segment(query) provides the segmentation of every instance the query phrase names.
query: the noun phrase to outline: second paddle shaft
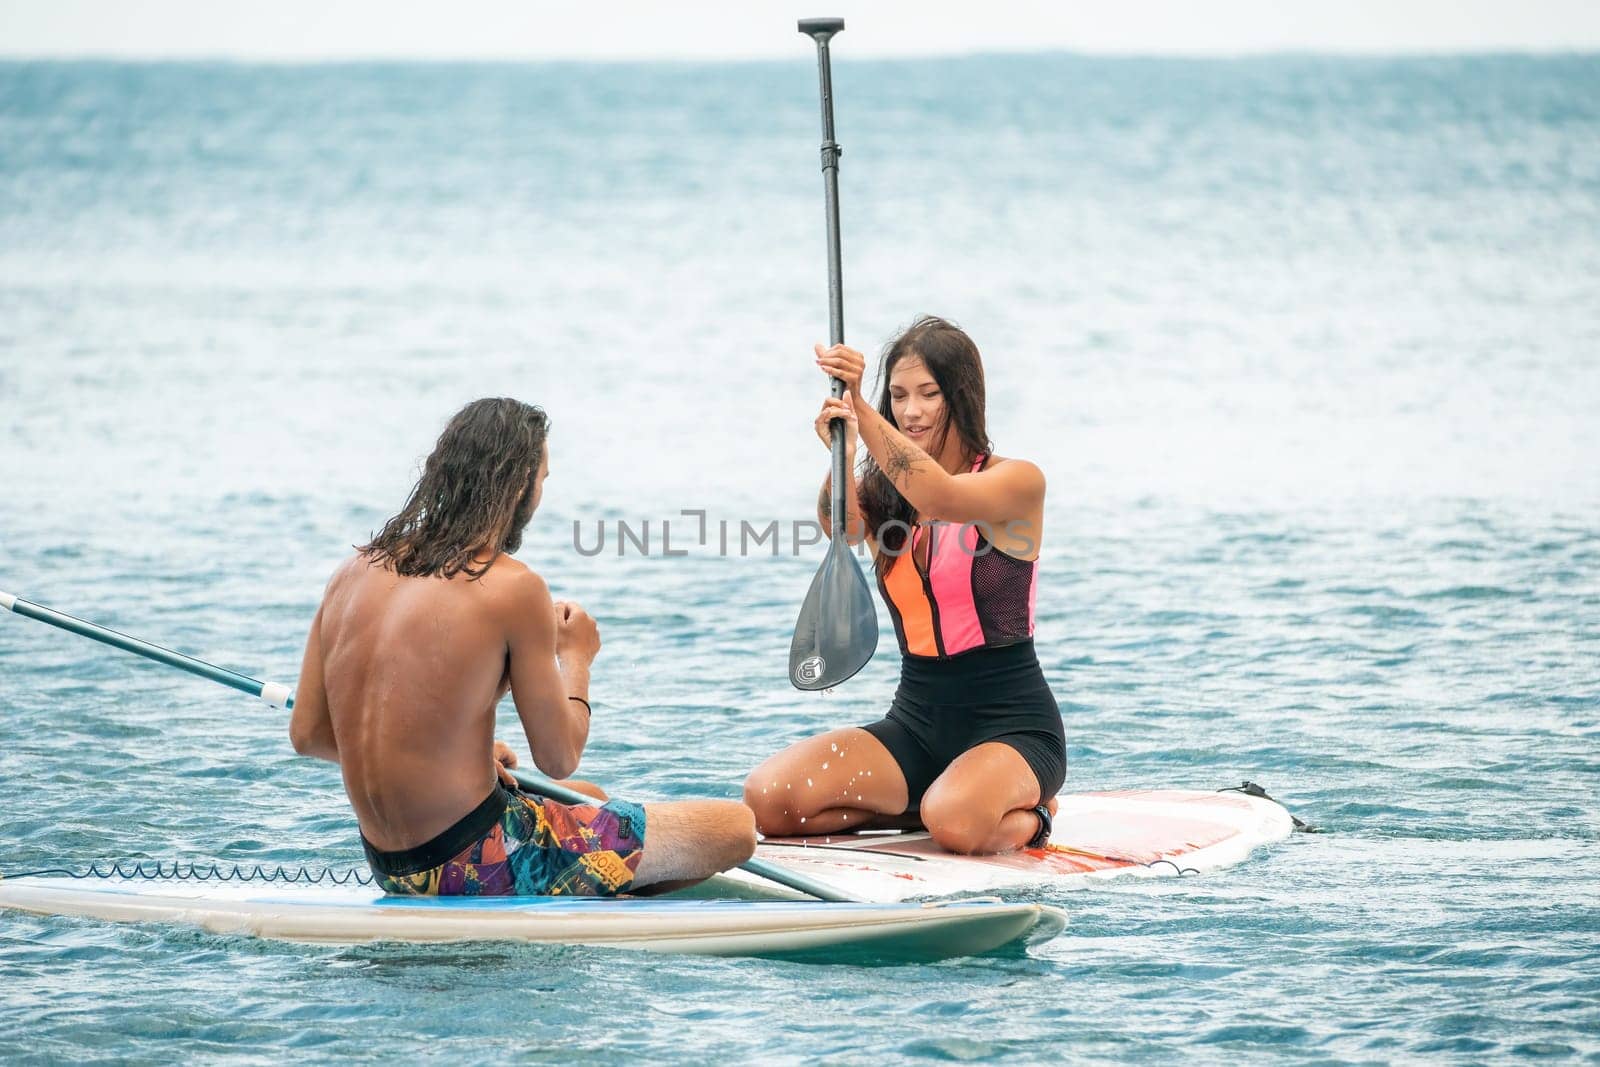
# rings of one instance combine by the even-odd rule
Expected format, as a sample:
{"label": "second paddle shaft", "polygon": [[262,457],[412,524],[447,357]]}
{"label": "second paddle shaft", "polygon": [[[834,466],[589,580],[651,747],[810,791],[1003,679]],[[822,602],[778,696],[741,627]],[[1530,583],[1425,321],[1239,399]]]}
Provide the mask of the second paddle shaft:
{"label": "second paddle shaft", "polygon": [[[859,902],[858,898],[850,896],[798,873],[761,860],[753,858],[740,865],[741,869],[794,890],[831,902]],[[514,769],[510,771],[522,790],[565,804],[580,805],[595,805],[601,801],[542,776]]]}
{"label": "second paddle shaft", "polygon": [[15,613],[222,684],[260,699],[270,706],[285,709],[293,708],[293,691],[287,686],[277,683],[266,683],[186,655],[23,599],[12,594],[0,592],[0,607]]}
{"label": "second paddle shaft", "polygon": [[[292,690],[280,683],[265,683],[238,673],[46,607],[0,591],[0,608],[185,671],[247,693],[277,707],[292,708]],[[848,902],[856,899],[806,877],[760,860],[751,859],[740,866],[746,871],[791,889],[829,901]],[[586,804],[595,802],[593,798],[542,777],[513,771],[520,784],[530,791],[563,803]]]}

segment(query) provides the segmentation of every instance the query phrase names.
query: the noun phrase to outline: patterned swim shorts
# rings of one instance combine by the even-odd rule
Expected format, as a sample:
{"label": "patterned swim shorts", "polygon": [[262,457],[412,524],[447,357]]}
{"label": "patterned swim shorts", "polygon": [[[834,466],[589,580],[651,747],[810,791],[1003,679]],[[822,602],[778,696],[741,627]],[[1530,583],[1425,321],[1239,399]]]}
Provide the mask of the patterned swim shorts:
{"label": "patterned swim shorts", "polygon": [[413,849],[382,853],[362,838],[369,864],[385,892],[400,895],[572,895],[611,896],[626,891],[632,884],[641,856],[646,830],[645,812],[641,806],[614,799],[597,805],[567,805],[499,787],[472,812],[432,840]]}

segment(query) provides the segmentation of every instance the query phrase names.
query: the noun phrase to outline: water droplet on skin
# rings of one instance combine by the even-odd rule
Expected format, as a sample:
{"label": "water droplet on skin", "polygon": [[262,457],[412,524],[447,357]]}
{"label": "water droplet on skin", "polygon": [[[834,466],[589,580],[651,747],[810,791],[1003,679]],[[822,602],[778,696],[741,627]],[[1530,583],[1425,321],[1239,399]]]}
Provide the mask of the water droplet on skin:
{"label": "water droplet on skin", "polygon": [[821,769],[826,770],[830,767],[828,762],[824,762]]}
{"label": "water droplet on skin", "polygon": [[806,781],[807,787],[813,787],[813,781],[810,777]]}
{"label": "water droplet on skin", "polygon": [[807,821],[805,817],[801,817],[799,820],[800,823],[803,824]]}
{"label": "water droplet on skin", "polygon": [[831,750],[836,753],[838,752],[838,748],[837,743],[831,743],[830,746]]}

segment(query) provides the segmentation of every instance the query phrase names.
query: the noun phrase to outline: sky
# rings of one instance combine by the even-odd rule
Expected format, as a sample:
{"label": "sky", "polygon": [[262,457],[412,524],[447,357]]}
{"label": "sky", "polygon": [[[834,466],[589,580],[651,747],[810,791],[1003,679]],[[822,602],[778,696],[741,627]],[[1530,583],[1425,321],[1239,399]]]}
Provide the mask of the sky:
{"label": "sky", "polygon": [[1600,0],[1124,0],[1117,2],[1058,0],[819,0],[801,5],[763,0],[612,0],[591,4],[507,0],[275,0],[269,3],[220,0],[0,0],[0,55],[15,57],[208,57],[297,61],[370,58],[501,59],[694,59],[793,58],[806,52],[793,29],[796,17],[838,15],[848,22],[839,49],[860,57],[1054,50],[1109,54],[1225,55],[1285,51],[1356,53],[1600,50]]}

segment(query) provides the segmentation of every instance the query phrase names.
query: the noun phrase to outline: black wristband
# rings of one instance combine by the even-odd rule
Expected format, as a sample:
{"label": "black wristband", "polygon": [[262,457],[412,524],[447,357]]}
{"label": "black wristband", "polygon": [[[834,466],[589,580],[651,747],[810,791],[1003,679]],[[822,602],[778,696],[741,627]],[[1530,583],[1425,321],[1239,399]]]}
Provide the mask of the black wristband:
{"label": "black wristband", "polygon": [[568,696],[568,700],[580,702],[585,708],[587,714],[592,718],[592,708],[589,703],[585,698],[578,696]]}
{"label": "black wristband", "polygon": [[1039,828],[1035,835],[1023,846],[1028,849],[1042,849],[1049,845],[1053,829],[1053,819],[1047,805],[1041,804],[1034,808],[1032,812],[1039,820]]}

